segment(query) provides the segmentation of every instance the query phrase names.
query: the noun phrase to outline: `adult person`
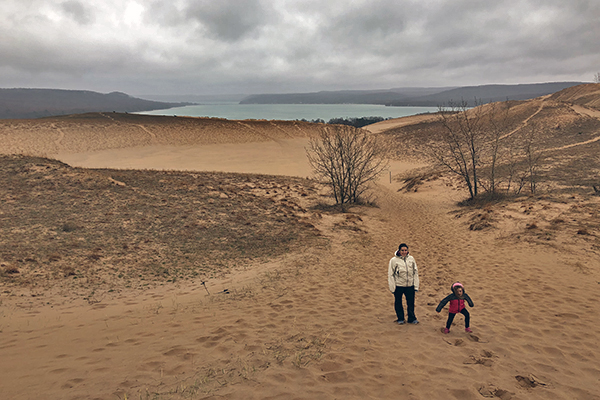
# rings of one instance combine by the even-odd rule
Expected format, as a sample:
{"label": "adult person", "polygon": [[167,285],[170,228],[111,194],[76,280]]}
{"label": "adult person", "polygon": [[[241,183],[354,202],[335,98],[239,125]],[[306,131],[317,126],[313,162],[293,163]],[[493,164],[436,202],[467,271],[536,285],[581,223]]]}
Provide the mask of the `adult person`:
{"label": "adult person", "polygon": [[406,322],[404,316],[404,310],[402,302],[402,296],[406,296],[408,323],[415,324],[419,323],[415,315],[414,309],[415,305],[415,294],[419,289],[419,279],[417,265],[415,260],[409,253],[408,245],[402,242],[399,247],[394,256],[390,260],[388,270],[388,278],[389,290],[395,295],[395,301],[394,305],[398,324],[403,324]]}

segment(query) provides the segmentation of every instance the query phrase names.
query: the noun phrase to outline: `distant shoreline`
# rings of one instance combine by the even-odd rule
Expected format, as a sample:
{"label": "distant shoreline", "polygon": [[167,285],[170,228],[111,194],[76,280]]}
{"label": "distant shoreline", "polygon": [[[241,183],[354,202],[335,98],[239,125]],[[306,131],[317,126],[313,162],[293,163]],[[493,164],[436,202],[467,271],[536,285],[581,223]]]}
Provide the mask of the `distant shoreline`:
{"label": "distant shoreline", "polygon": [[383,105],[361,104],[241,104],[233,103],[209,104],[204,104],[149,111],[137,112],[137,114],[154,115],[225,118],[231,120],[246,120],[250,119],[263,120],[303,120],[308,121],[321,120],[325,122],[335,118],[358,118],[369,117],[396,118],[439,111],[437,107],[390,107]]}

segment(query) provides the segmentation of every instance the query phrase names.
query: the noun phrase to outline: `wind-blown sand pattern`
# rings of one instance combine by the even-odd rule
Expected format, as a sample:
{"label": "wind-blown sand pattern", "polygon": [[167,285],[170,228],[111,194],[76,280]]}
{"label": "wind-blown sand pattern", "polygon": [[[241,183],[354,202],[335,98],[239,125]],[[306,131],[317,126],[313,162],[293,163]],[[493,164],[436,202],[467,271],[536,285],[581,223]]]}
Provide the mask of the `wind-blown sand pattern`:
{"label": "wind-blown sand pattern", "polygon": [[[426,181],[415,191],[398,190],[404,185],[384,175],[372,194],[377,207],[357,207],[345,214],[325,212],[310,206],[318,197],[298,198],[311,222],[328,241],[328,245],[313,247],[233,270],[228,276],[209,279],[204,287],[198,279],[141,290],[122,290],[94,303],[80,299],[60,302],[63,295],[8,288],[0,297],[0,399],[388,399],[600,399],[600,329],[597,308],[600,279],[598,256],[598,198],[571,197],[560,203],[525,197],[501,209],[488,209],[475,216],[455,206],[464,196],[450,179]],[[78,139],[75,128],[60,127],[64,137],[49,125],[38,133],[24,132],[27,122],[3,122],[3,133],[19,132],[20,140],[11,141],[10,153],[20,149],[79,157],[81,165],[109,159],[108,153],[93,153],[115,149],[114,162],[126,156],[136,167],[145,168],[142,144],[152,159],[159,160],[159,146],[175,146],[178,153],[203,151],[203,146],[217,146],[218,136],[210,143],[169,138],[168,131],[146,126],[154,138],[141,129],[128,127],[134,140],[125,147],[118,143],[124,138],[101,126],[93,128],[106,138],[87,148],[85,138]],[[387,288],[387,263],[400,242],[407,242],[419,266],[421,289],[417,295],[416,312],[420,325],[400,326],[394,322],[393,297]],[[470,309],[473,333],[464,333],[462,316],[457,317],[449,334],[442,333],[448,309],[437,315],[435,308],[454,281],[461,281],[476,305]],[[264,157],[267,148],[253,145],[265,136],[258,133],[250,140],[242,163],[230,169],[279,173],[280,169]],[[304,154],[298,146],[291,150],[284,174],[306,176]],[[195,169],[185,156],[153,167],[175,169],[180,158],[184,169]],[[468,226],[486,219],[495,222],[495,229],[470,230]],[[394,176],[417,165],[395,164]],[[283,133],[281,140],[305,140],[305,136]],[[588,220],[587,235],[576,234]],[[65,143],[77,143],[66,150]],[[534,222],[538,229],[528,229]]]}

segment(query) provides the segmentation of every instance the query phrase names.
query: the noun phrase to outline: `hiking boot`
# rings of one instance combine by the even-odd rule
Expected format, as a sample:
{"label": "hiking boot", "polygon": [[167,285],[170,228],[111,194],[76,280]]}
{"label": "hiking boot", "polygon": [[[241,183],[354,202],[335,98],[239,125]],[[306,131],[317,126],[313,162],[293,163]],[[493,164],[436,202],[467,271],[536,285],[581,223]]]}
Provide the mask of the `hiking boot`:
{"label": "hiking boot", "polygon": [[443,332],[445,333],[443,334],[447,334],[451,331],[447,328],[444,328]]}
{"label": "hiking boot", "polygon": [[419,324],[419,321],[417,320],[415,320],[408,323],[412,324],[416,324],[414,325]]}
{"label": "hiking boot", "polygon": [[405,324],[405,321],[403,320],[397,320],[397,323],[400,325]]}
{"label": "hiking boot", "polygon": [[465,332],[470,333],[472,333],[472,331],[468,326],[466,329],[465,327]]}

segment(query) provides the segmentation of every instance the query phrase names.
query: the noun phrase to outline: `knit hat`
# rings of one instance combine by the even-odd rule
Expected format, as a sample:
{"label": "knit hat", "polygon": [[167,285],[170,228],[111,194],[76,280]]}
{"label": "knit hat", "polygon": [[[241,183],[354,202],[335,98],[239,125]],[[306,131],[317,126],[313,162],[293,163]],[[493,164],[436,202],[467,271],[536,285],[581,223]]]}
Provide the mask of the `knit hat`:
{"label": "knit hat", "polygon": [[456,294],[455,289],[459,287],[463,289],[463,293],[464,295],[465,291],[463,284],[459,282],[454,282],[451,287],[451,291]]}

